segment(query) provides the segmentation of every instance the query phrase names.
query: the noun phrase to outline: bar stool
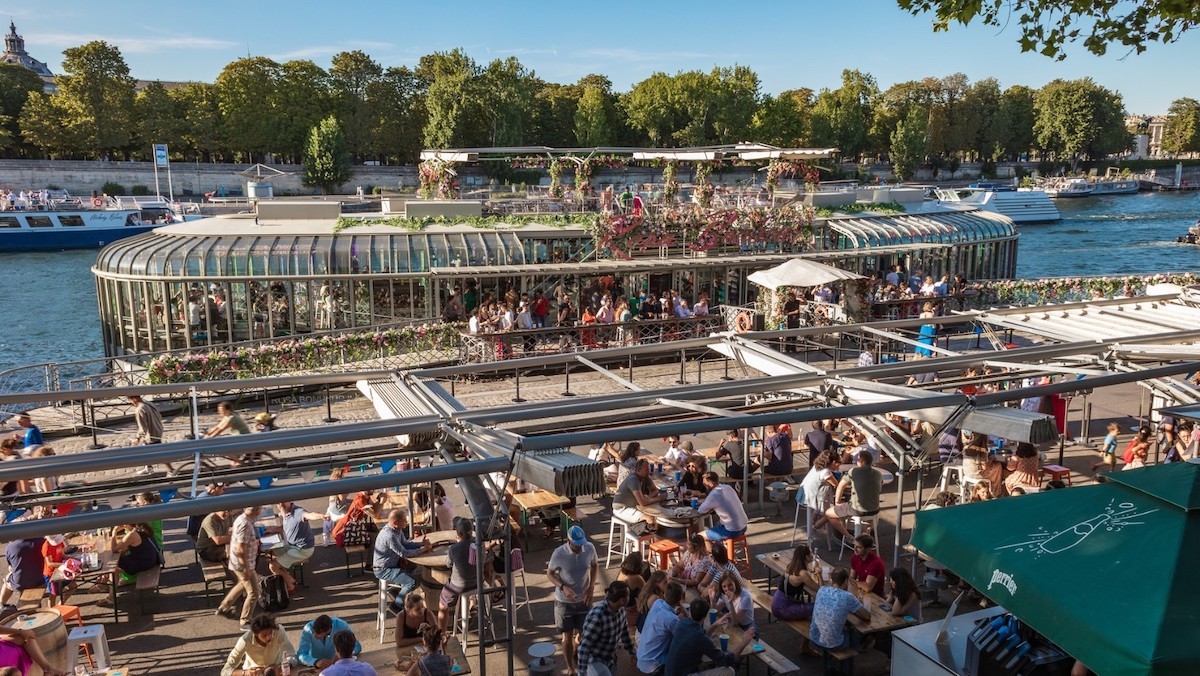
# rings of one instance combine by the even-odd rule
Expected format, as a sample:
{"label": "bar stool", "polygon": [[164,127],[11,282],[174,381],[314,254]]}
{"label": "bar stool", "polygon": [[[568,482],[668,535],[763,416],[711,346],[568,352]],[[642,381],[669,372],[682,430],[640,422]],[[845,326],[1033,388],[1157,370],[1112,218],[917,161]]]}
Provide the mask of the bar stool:
{"label": "bar stool", "polygon": [[[751,573],[751,567],[748,543],[745,533],[723,541],[730,561],[734,564],[738,571],[742,573],[744,577],[749,577]],[[742,556],[739,560],[737,555],[739,550]]]}
{"label": "bar stool", "polygon": [[[520,548],[514,548],[510,550],[510,567],[513,577],[513,587],[514,615],[519,608],[525,607],[531,620],[533,620],[532,610],[530,604],[530,599],[526,580],[523,553]],[[517,576],[519,572],[520,578],[520,582],[523,593],[523,598],[519,600],[516,592]]]}
{"label": "bar stool", "polygon": [[[626,547],[625,543],[628,536],[630,524],[613,514],[610,519],[610,530],[607,543],[606,568],[610,567],[612,554],[617,553],[619,557],[619,560],[623,560],[626,552]],[[614,537],[619,538],[614,547]]]}
{"label": "bar stool", "polygon": [[108,669],[111,665],[104,625],[85,625],[85,626],[73,628],[68,635],[66,647],[67,655],[67,673],[73,673],[78,657],[79,648],[84,647],[94,659],[89,658],[98,670]]}
{"label": "bar stool", "polygon": [[[848,526],[853,525],[853,537],[856,538],[863,534],[867,525],[869,524],[872,532],[875,536],[878,545],[877,528],[878,530],[878,511],[874,514],[866,515],[854,515],[850,517]],[[852,539],[849,543],[844,535],[841,539],[841,549],[850,549],[853,553],[854,545]]]}
{"label": "bar stool", "polygon": [[[84,625],[79,607],[71,605],[60,604],[50,607],[50,610],[59,614],[65,624],[73,620],[78,627],[83,627]],[[84,643],[82,647],[92,669],[97,669],[96,664],[91,652],[91,648],[90,644]]]}
{"label": "bar stool", "polygon": [[943,470],[940,482],[940,491],[945,492],[948,488],[952,474],[955,480],[961,483],[963,474],[963,466],[960,464],[947,464],[943,466]]}
{"label": "bar stool", "polygon": [[653,541],[649,544],[648,548],[652,556],[657,555],[659,569],[665,571],[669,570],[672,557],[676,557],[680,556],[681,549],[679,545],[672,540],[664,539],[658,539]]}

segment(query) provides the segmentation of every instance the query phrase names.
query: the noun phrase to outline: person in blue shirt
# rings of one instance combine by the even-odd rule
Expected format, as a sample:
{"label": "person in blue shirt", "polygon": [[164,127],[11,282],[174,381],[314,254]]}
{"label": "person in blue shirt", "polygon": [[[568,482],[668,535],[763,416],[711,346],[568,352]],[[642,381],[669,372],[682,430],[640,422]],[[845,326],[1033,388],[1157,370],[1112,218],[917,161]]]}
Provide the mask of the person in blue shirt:
{"label": "person in blue shirt", "polygon": [[16,414],[16,421],[19,426],[25,429],[24,433],[18,431],[14,434],[14,438],[23,441],[25,452],[31,451],[33,447],[40,446],[44,444],[42,433],[38,427],[32,424],[30,413],[23,411]]}
{"label": "person in blue shirt", "polygon": [[407,560],[407,557],[428,552],[433,544],[426,539],[419,543],[408,539],[404,532],[408,525],[408,515],[405,509],[395,509],[390,512],[388,524],[379,531],[374,544],[373,569],[376,577],[398,588],[393,607],[398,610],[403,608],[404,597],[419,585],[413,576],[416,566]]}
{"label": "person in blue shirt", "polygon": [[[351,631],[349,625],[342,619],[323,614],[309,622],[303,627],[298,646],[296,657],[302,664],[319,669],[324,669],[338,660],[333,639],[334,635],[342,631]],[[355,641],[353,654],[358,655],[361,651],[361,644]]]}
{"label": "person in blue shirt", "polygon": [[[735,673],[731,667],[735,662],[735,657],[732,653],[720,650],[709,635],[718,633],[726,624],[724,619],[720,620],[705,631],[703,623],[708,614],[710,607],[706,599],[701,598],[691,602],[689,616],[682,618],[676,623],[667,653],[663,676],[688,676],[699,673],[705,676],[731,676]],[[700,665],[703,658],[711,660],[713,668],[701,672]]]}

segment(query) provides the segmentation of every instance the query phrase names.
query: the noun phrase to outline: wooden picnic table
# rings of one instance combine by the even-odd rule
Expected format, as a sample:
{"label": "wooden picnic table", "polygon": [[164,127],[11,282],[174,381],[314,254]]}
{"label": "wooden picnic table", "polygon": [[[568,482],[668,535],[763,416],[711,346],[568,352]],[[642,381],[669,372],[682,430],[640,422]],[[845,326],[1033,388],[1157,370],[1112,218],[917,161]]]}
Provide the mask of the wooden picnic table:
{"label": "wooden picnic table", "polygon": [[[78,533],[70,535],[67,539],[68,544],[77,547],[81,554],[96,553],[99,567],[91,570],[85,568],[76,577],[77,583],[89,582],[106,583],[109,587],[109,597],[114,616],[114,622],[119,622],[119,615],[117,590],[121,572],[117,565],[119,558],[110,548],[110,539],[103,537]],[[51,577],[51,582],[62,583],[66,580],[57,569]]]}
{"label": "wooden picnic table", "polygon": [[[763,662],[771,673],[788,673],[796,671],[798,667],[783,656],[780,652],[763,641],[760,633],[757,639],[748,643],[738,656],[739,658],[754,657]],[[722,632],[729,636],[729,646],[734,647],[744,639],[744,633],[740,627],[727,625],[710,637],[716,647],[720,647],[719,637]],[[685,589],[685,605],[695,601],[701,596],[695,588],[689,587]],[[707,630],[710,625],[706,618],[703,622],[703,627]]]}
{"label": "wooden picnic table", "polygon": [[[397,649],[391,644],[368,651],[364,650],[358,657],[358,661],[372,665],[380,675],[405,674],[411,665],[419,656],[415,646],[410,646],[402,649],[402,669],[396,669],[397,655]],[[447,640],[444,650],[454,661],[458,668],[454,675],[470,674],[472,669],[459,641],[456,637],[451,637]],[[318,673],[314,671],[302,673]]]}
{"label": "wooden picnic table", "polygon": [[529,531],[528,522],[530,512],[541,509],[552,510],[557,510],[560,518],[560,538],[566,538],[567,519],[563,508],[570,504],[569,499],[543,489],[537,489],[536,491],[513,494],[513,502],[519,507],[521,514],[521,529],[524,540],[525,551],[529,551]]}
{"label": "wooden picnic table", "polygon": [[457,541],[457,534],[453,531],[434,531],[416,540],[428,539],[435,546],[429,551],[422,554],[406,557],[411,563],[421,566],[424,572],[423,576],[426,582],[433,586],[443,585],[449,580],[450,566],[447,560],[447,553],[450,544]]}
{"label": "wooden picnic table", "polygon": [[[864,595],[852,590],[859,599],[871,601],[871,616],[868,621],[852,614],[847,621],[861,634],[887,632],[917,624],[916,619],[895,616],[879,607],[887,601],[878,595],[871,593]],[[760,554],[756,557],[768,570],[768,589],[774,589],[773,580],[774,574],[785,575],[792,556],[793,549],[784,549],[779,551]],[[815,559],[823,568],[834,568],[820,559]]]}

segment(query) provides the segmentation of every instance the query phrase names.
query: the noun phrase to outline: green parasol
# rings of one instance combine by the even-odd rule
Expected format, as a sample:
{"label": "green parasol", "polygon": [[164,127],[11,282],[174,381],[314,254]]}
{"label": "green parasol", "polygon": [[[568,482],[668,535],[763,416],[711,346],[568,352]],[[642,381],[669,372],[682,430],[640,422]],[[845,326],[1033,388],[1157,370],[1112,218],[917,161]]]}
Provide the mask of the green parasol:
{"label": "green parasol", "polygon": [[1111,474],[1108,483],[918,512],[913,544],[922,552],[942,563],[974,587],[1100,675],[1179,675],[1200,673],[1200,586],[1195,575],[1200,569],[1200,463],[1182,462]]}

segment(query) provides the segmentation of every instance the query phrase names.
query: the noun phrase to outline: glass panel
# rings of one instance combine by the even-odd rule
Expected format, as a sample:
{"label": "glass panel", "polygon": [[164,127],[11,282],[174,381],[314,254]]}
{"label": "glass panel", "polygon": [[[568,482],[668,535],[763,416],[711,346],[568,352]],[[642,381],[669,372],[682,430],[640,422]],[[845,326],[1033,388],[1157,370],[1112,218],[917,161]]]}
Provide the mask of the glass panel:
{"label": "glass panel", "polygon": [[407,272],[427,272],[429,268],[428,265],[428,246],[426,236],[421,234],[417,234],[406,238],[409,245],[409,264]]}
{"label": "glass panel", "polygon": [[353,285],[354,290],[353,297],[353,322],[354,326],[368,326],[375,323],[372,315],[371,304],[371,294],[368,280],[354,280]]}
{"label": "glass panel", "polygon": [[428,278],[424,277],[413,281],[412,288],[413,306],[412,317],[424,318],[428,317],[429,300],[427,296],[429,292]]}
{"label": "glass panel", "polygon": [[30,228],[44,228],[53,227],[51,219],[47,216],[37,216],[31,215],[26,217]]}
{"label": "glass panel", "polygon": [[80,227],[84,226],[84,221],[82,217],[78,215],[59,215],[58,218],[60,224],[65,227]]}
{"label": "glass panel", "polygon": [[17,218],[9,216],[0,216],[0,228],[17,228],[21,227],[19,222]]}

